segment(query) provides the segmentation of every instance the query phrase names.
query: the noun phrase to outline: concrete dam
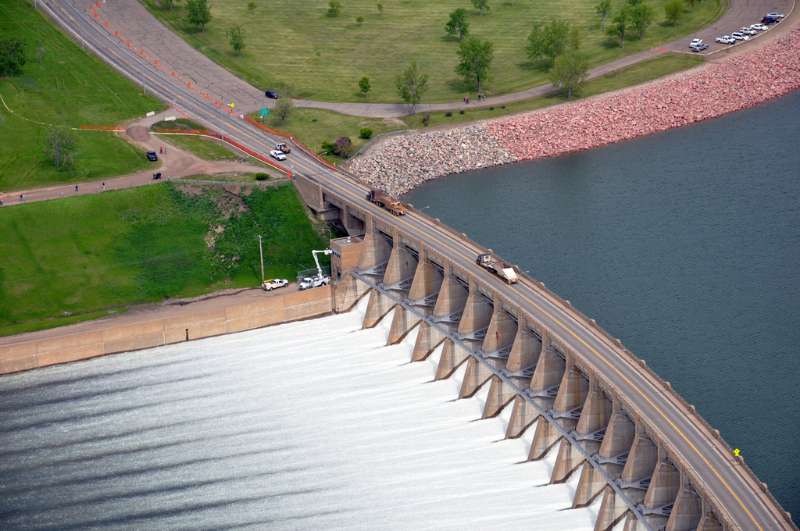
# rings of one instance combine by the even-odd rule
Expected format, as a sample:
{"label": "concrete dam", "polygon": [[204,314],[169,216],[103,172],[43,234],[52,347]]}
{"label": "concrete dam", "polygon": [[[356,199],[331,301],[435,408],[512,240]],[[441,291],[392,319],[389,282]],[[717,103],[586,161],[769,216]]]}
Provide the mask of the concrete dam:
{"label": "concrete dam", "polygon": [[504,439],[511,406],[496,417],[480,421],[488,396],[488,386],[469,399],[457,400],[467,369],[465,364],[446,379],[434,379],[443,345],[421,363],[409,363],[417,330],[396,345],[385,346],[393,318],[391,311],[372,329],[361,329],[368,298],[348,313],[18,374],[0,379],[0,475],[0,528],[111,528],[236,528],[503,529],[514,528],[592,530],[600,502],[571,511],[578,476],[562,484],[548,484],[557,454],[554,448],[540,461],[526,461],[532,430],[518,439]]}
{"label": "concrete dam", "polygon": [[[127,495],[133,507],[126,509],[119,505],[108,516],[96,517],[81,512],[79,504],[69,520],[71,527],[107,524],[121,526],[156,518],[185,518],[180,525],[213,525],[192,515],[231,505],[232,502],[210,492],[205,498],[192,488],[224,490],[227,483],[250,480],[253,492],[243,491],[233,506],[269,500],[282,507],[265,519],[285,527],[313,527],[313,519],[291,523],[286,518],[330,518],[320,525],[336,525],[349,506],[361,518],[347,524],[375,528],[383,514],[399,527],[437,526],[414,516],[444,514],[430,505],[452,500],[451,521],[442,520],[439,527],[558,527],[562,517],[567,528],[624,529],[797,529],[767,489],[691,405],[597,324],[531,277],[509,286],[475,264],[475,257],[488,249],[413,209],[399,218],[366,201],[367,187],[296,142],[292,157],[284,166],[307,205],[321,219],[341,226],[352,237],[332,242],[334,286],[330,308],[343,319],[361,307],[364,315],[360,326],[339,324],[374,347],[368,354],[343,344],[332,367],[324,358],[325,347],[314,340],[317,331],[325,335],[327,324],[301,329],[292,347],[289,337],[270,336],[270,329],[164,347],[155,353],[173,353],[180,359],[172,378],[180,382],[173,402],[203,416],[203,402],[196,401],[227,392],[236,401],[230,414],[256,414],[274,404],[286,422],[253,419],[269,426],[264,432],[297,429],[300,434],[314,433],[318,452],[302,451],[303,459],[320,459],[333,446],[342,472],[337,480],[280,456],[281,448],[295,444],[289,434],[263,450],[299,476],[310,474],[321,481],[319,486],[288,480],[278,486],[273,470],[254,467],[259,462],[247,448],[226,445],[224,437],[213,438],[225,414],[205,413],[209,448],[243,462],[229,466],[203,455],[172,454],[164,449],[166,462],[178,468],[146,467],[135,446],[116,448],[115,438],[156,434],[171,423],[184,422],[168,411],[142,410],[120,395],[120,420],[91,401],[114,391],[113,384],[83,391],[74,374],[54,381],[73,390],[80,410],[58,416],[35,410],[56,402],[60,394],[38,396],[50,371],[0,379],[3,406],[18,393],[41,419],[18,417],[14,407],[3,409],[3,465],[18,470],[21,483],[6,482],[2,504],[9,496],[36,496],[36,475],[25,464],[61,474],[48,457],[73,466],[62,481],[62,487],[83,482],[81,465],[115,452],[131,457],[131,467],[99,474],[100,481],[125,482],[139,468],[171,478],[170,470],[179,470],[178,456],[201,466],[218,467],[219,477],[189,476],[166,484],[161,495],[141,484],[131,493],[105,493],[106,484],[80,492],[87,504],[113,504]],[[155,95],[234,142],[248,153],[266,154],[280,141],[294,142],[208,104],[194,84],[188,85],[159,66],[142,42],[123,42],[96,10],[100,3],[42,1],[42,9],[87,49]],[[470,413],[438,425],[422,418],[432,405],[406,408],[400,387],[434,389],[439,384],[381,380],[394,365],[412,372],[434,363],[433,379],[452,388],[457,382],[455,409],[472,404]],[[179,368],[202,362],[191,355],[193,346],[232,343],[219,360],[244,366],[242,379],[196,381]],[[488,453],[522,445],[522,456],[491,463],[472,461],[458,425],[500,427],[499,433],[478,435]],[[158,400],[158,373],[152,389],[137,389],[146,370],[110,367],[111,383],[121,377],[120,392],[142,393],[144,400]],[[67,499],[43,498],[51,509],[41,527],[54,526],[68,509]],[[97,454],[78,452],[63,459],[55,455],[60,440],[85,444]],[[216,520],[220,525],[266,525],[247,511]],[[83,438],[70,422],[84,415],[101,431]],[[269,365],[257,382],[244,378],[254,357]],[[246,317],[221,320],[220,330],[255,328]],[[424,465],[409,471],[401,462],[408,455],[416,455],[432,468],[429,476]],[[20,436],[26,430],[43,454],[27,455]],[[385,460],[368,451],[370,434],[386,449]],[[383,368],[368,366],[380,356],[404,353]],[[146,497],[166,496],[170,501],[159,508],[150,508]],[[25,518],[15,506],[0,507],[6,518]],[[343,490],[326,495],[325,481],[341,482]],[[152,327],[157,340],[167,340],[168,325]],[[234,434],[252,435],[258,424],[233,429]],[[261,345],[247,345],[246,338],[264,333]],[[444,451],[443,456],[424,461],[426,451]],[[188,429],[180,440],[207,436]],[[391,499],[391,510],[380,509],[379,499]],[[533,508],[538,500],[559,514]],[[390,416],[393,407],[410,417],[400,419]],[[330,407],[333,425],[319,411]],[[402,433],[420,436],[403,444]],[[347,453],[361,460],[361,465],[346,461]],[[119,358],[106,358],[88,363],[101,365]],[[363,414],[364,432],[353,421]],[[291,371],[291,378],[278,370],[282,363]],[[396,477],[386,467],[387,460],[399,471]],[[346,412],[335,410],[335,402],[345,404]],[[224,372],[225,363],[206,372]],[[63,429],[39,432],[52,424]],[[434,464],[449,463],[445,472]]]}

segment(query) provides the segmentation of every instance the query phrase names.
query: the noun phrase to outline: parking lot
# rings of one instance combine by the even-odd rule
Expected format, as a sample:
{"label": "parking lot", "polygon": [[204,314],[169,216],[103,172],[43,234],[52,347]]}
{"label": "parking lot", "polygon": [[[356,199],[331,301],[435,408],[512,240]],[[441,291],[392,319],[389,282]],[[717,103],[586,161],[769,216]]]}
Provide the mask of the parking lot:
{"label": "parking lot", "polygon": [[[713,24],[694,34],[668,44],[666,48],[673,51],[692,53],[689,47],[691,39],[696,38],[700,39],[709,46],[699,53],[703,55],[709,55],[726,49],[738,47],[750,41],[740,40],[734,45],[715,42],[717,38],[724,35],[729,35],[743,27],[761,22],[762,18],[768,13],[775,12],[783,13],[788,17],[795,7],[796,0],[754,0],[747,2],[732,2],[728,10],[722,17]],[[769,26],[769,30],[759,32],[755,35],[749,36],[751,41],[771,32],[784,22]]]}

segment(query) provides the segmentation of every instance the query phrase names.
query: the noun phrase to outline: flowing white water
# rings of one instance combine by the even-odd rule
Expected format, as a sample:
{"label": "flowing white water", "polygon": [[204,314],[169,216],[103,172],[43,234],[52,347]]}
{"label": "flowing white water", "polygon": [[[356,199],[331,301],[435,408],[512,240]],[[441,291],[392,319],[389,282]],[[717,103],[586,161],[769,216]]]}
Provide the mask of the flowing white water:
{"label": "flowing white water", "polygon": [[223,527],[413,529],[592,529],[597,506],[569,511],[578,474],[562,485],[547,485],[556,451],[540,462],[525,462],[533,429],[517,440],[502,440],[509,410],[494,419],[479,420],[487,389],[468,400],[455,400],[466,363],[448,381],[431,381],[441,347],[424,363],[408,363],[416,329],[400,345],[385,347],[391,314],[372,330],[360,330],[364,301],[351,313],[41,370],[0,379],[0,528],[55,527],[62,529],[91,527],[208,528]]}

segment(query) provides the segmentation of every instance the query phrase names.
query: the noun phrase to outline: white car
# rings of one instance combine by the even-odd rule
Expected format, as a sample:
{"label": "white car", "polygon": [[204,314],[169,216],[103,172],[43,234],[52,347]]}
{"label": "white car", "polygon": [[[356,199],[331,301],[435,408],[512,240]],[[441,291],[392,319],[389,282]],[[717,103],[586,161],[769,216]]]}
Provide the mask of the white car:
{"label": "white car", "polygon": [[741,27],[739,31],[744,34],[747,35],[756,35],[758,32],[756,30],[752,29],[749,27]]}
{"label": "white car", "polygon": [[690,41],[689,46],[691,48],[697,47],[703,44],[703,40],[699,38],[695,38]]}
{"label": "white car", "polygon": [[766,15],[766,16],[772,18],[778,19],[786,17],[784,13],[776,12],[771,12]]}
{"label": "white car", "polygon": [[274,150],[270,151],[270,156],[275,159],[279,161],[284,161],[288,158],[287,157],[284,153],[278,150]]}
{"label": "white car", "polygon": [[751,24],[750,28],[754,30],[761,31],[765,31],[769,28],[767,26],[761,23]]}
{"label": "white car", "polygon": [[265,291],[269,291],[287,286],[289,281],[285,279],[270,279],[266,280],[262,283],[262,287]]}
{"label": "white car", "polygon": [[298,289],[303,290],[328,285],[330,281],[330,277],[326,276],[315,276],[313,277],[304,277],[298,284]]}
{"label": "white car", "polygon": [[730,36],[736,40],[749,40],[749,37],[739,32],[733,32]]}
{"label": "white car", "polygon": [[723,35],[723,36],[716,38],[716,42],[723,44],[727,44],[729,45],[734,44],[736,43],[736,39],[729,35]]}

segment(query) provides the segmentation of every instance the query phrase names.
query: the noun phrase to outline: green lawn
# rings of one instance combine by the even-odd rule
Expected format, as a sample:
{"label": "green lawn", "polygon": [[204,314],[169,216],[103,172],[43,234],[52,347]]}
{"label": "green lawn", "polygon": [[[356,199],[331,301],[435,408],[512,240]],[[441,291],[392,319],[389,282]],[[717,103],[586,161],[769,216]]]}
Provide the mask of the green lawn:
{"label": "green lawn", "polygon": [[[573,99],[584,98],[633,86],[700,65],[704,60],[701,56],[675,53],[670,53],[653,58],[588,81],[584,85],[579,93]],[[534,110],[567,102],[567,98],[559,94],[552,94],[547,96],[540,97],[491,108],[468,110],[463,113],[453,112],[449,117],[443,112],[430,113],[429,127],[439,126],[495,118],[505,115]],[[422,127],[423,113],[404,118],[410,128]]]}
{"label": "green lawn", "polygon": [[246,155],[238,155],[233,151],[220,142],[206,137],[171,135],[159,135],[160,138],[175,146],[190,152],[205,160],[238,160]]}
{"label": "green lawn", "polygon": [[385,132],[407,128],[401,120],[389,120],[358,117],[323,110],[294,108],[287,122],[281,123],[268,122],[267,125],[288,131],[316,152],[320,152],[323,142],[334,142],[338,137],[347,136],[358,149],[369,140],[359,138],[360,130],[367,127],[373,131],[373,136]]}
{"label": "green lawn", "polygon": [[[428,91],[423,101],[459,100],[466,90],[455,73],[457,42],[447,38],[443,28],[451,11],[459,7],[468,8],[472,34],[494,43],[495,59],[488,91],[494,94],[516,91],[546,82],[546,73],[529,65],[524,49],[532,24],[554,17],[567,18],[583,30],[583,48],[593,66],[686,35],[718,18],[727,4],[727,0],[702,0],[673,27],[663,25],[665,0],[646,0],[654,9],[656,19],[642,40],[627,40],[624,49],[612,44],[600,28],[594,10],[597,0],[491,0],[491,12],[482,16],[473,11],[468,0],[383,0],[384,12],[379,14],[375,0],[344,0],[341,15],[334,18],[326,16],[327,0],[274,0],[268,3],[255,1],[256,8],[248,11],[248,0],[211,1],[213,18],[203,33],[187,31],[183,6],[168,12],[155,7],[157,0],[143,0],[155,14],[181,34],[191,44],[225,67],[259,87],[290,88],[293,96],[334,101],[359,101],[357,82],[363,76],[369,76],[373,89],[366,101],[398,101],[394,79],[409,61],[415,60],[430,77]],[[241,56],[232,55],[225,32],[234,25],[241,25],[245,34],[246,48]],[[612,0],[615,11],[623,4],[623,0]],[[355,22],[358,16],[365,18],[362,24]]]}
{"label": "green lawn", "polygon": [[[278,126],[294,134],[302,142],[319,152],[323,141],[332,141],[341,136],[348,136],[359,147],[367,142],[358,138],[360,128],[364,127],[373,129],[375,135],[394,130],[423,128],[423,113],[406,117],[401,121],[354,117],[323,110],[307,109],[295,109],[287,122]],[[655,79],[702,64],[703,57],[695,55],[670,53],[645,61],[586,82],[577,97],[582,98],[620,89]],[[492,108],[467,110],[461,115],[457,110],[447,117],[445,112],[430,113],[429,127],[442,126],[487,119],[541,108],[566,102],[566,98],[559,95],[550,95]]]}
{"label": "green lawn", "polygon": [[0,191],[4,191],[101,178],[132,172],[147,166],[144,154],[109,132],[77,132],[76,168],[70,172],[59,172],[45,159],[44,142],[48,127],[32,123],[25,118],[56,125],[74,127],[91,124],[113,124],[163,108],[161,103],[141,93],[138,88],[95,57],[87,54],[37,13],[28,0],[1,0],[0,5],[0,35],[4,38],[19,38],[25,43],[27,62],[21,75],[13,78],[0,78],[0,93],[10,108],[19,115],[10,114],[0,105]]}
{"label": "green lawn", "polygon": [[[197,295],[220,287],[257,285],[259,272],[256,234],[263,234],[267,275],[293,278],[297,271],[313,264],[310,251],[324,244],[315,228],[310,222],[292,186],[280,186],[238,197],[215,187],[191,187],[191,193],[180,192],[182,185],[165,184],[0,209],[0,336],[56,326],[98,317],[138,303],[157,301],[169,297]],[[211,248],[206,241],[211,227],[225,227]]]}

